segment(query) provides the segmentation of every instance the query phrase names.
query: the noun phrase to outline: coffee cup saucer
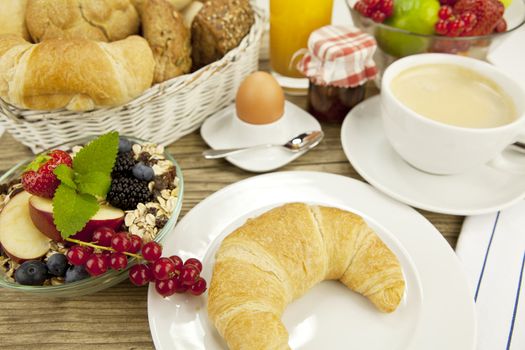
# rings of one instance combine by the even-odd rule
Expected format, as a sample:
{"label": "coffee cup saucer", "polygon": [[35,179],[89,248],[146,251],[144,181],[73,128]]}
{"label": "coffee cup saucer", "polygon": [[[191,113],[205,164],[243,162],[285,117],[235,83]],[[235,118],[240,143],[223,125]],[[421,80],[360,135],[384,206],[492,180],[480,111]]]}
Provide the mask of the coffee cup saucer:
{"label": "coffee cup saucer", "polygon": [[[237,117],[234,103],[206,119],[200,130],[202,138],[213,149],[224,149],[248,147],[264,144],[270,144],[283,145],[292,138],[304,132],[321,130],[321,125],[313,116],[289,101],[285,101],[285,108],[284,115],[274,123],[263,125],[248,124]],[[280,147],[273,147],[264,149],[252,150],[229,156],[225,158],[230,163],[244,170],[257,173],[275,170],[291,162],[304,154],[307,150],[295,153]]]}
{"label": "coffee cup saucer", "polygon": [[439,213],[455,215],[478,215],[497,211],[512,205],[525,197],[525,177],[523,173],[503,170],[487,164],[480,166],[458,175],[434,175],[420,171],[405,162],[394,150],[390,145],[384,133],[381,118],[381,104],[379,96],[375,96],[354,107],[345,120],[342,126],[341,137],[344,152],[356,171],[368,182],[382,192],[398,200],[414,207]]}

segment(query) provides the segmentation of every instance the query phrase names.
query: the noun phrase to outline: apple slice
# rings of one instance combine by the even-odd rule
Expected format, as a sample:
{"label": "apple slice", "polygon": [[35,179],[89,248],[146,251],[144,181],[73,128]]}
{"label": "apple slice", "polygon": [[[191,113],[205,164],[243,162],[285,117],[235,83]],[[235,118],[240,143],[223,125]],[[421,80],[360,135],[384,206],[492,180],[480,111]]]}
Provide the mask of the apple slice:
{"label": "apple slice", "polygon": [[[63,240],[54,223],[53,216],[53,209],[52,200],[36,196],[32,196],[29,200],[29,210],[32,222],[42,233],[55,241],[61,242]],[[97,228],[105,226],[118,231],[123,223],[125,213],[120,209],[107,205],[101,205],[99,210],[91,219],[81,231],[72,236],[73,238],[88,242],[91,242],[93,233]]]}
{"label": "apple slice", "polygon": [[38,259],[46,254],[50,248],[49,237],[43,235],[37,227],[32,222],[29,211],[29,200],[32,195],[24,191],[11,198],[0,214],[0,242],[5,253],[13,260],[20,263],[26,260]]}

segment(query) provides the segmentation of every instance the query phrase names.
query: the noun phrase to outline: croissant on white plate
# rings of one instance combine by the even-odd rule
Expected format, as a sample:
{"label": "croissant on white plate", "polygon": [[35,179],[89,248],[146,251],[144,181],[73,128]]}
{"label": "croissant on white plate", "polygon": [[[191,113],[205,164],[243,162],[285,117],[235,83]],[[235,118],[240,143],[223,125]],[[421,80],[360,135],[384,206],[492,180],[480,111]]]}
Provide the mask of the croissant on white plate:
{"label": "croissant on white plate", "polygon": [[368,298],[382,312],[392,312],[397,308],[404,294],[405,283],[400,264],[397,258],[360,216],[340,209],[296,203],[292,203],[273,209],[247,222],[224,239],[217,253],[208,296],[208,315],[220,334],[226,341],[230,349],[261,350],[290,349],[288,345],[288,333],[280,319],[287,305],[323,280],[339,280],[350,289]]}

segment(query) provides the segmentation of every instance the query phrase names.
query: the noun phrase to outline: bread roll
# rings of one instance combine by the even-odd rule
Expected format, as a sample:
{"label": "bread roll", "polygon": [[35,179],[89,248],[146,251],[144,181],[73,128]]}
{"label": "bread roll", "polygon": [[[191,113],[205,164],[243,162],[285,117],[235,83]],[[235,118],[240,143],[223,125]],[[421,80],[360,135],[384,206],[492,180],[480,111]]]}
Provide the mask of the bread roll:
{"label": "bread roll", "polygon": [[29,40],[29,34],[26,27],[25,21],[25,17],[27,0],[0,0],[0,34],[15,34],[19,35],[25,39]]}
{"label": "bread roll", "polygon": [[26,18],[28,30],[35,42],[57,38],[78,38],[109,42],[123,39],[138,32],[140,23],[137,11],[129,0],[28,0]]}
{"label": "bread roll", "polygon": [[193,69],[195,70],[220,59],[228,52],[239,45],[241,41],[249,31],[254,22],[254,12],[248,0],[207,0],[193,20],[191,29],[192,43],[192,51]]}
{"label": "bread roll", "polygon": [[230,349],[288,349],[288,333],[280,320],[287,305],[323,280],[339,280],[350,289],[368,298],[379,311],[392,312],[397,308],[404,294],[405,283],[399,261],[392,252],[358,215],[339,209],[295,203],[273,209],[258,217],[247,222],[224,239],[218,251],[208,295],[208,315],[220,334],[224,337]]}
{"label": "bread roll", "polygon": [[183,16],[166,0],[148,0],[143,7],[142,19],[143,23],[143,33],[151,48],[156,62],[154,77],[154,83],[159,83],[189,72],[192,64],[191,59],[191,50],[190,31],[184,24]]}
{"label": "bread roll", "polygon": [[131,36],[124,40],[111,43],[105,43],[82,39],[61,39],[47,40],[38,44],[31,44],[11,35],[2,35],[0,39],[0,97],[9,103],[25,109],[50,110],[64,108],[76,111],[90,110],[98,107],[115,106],[123,104],[138,96],[152,84],[154,65],[153,55],[145,39],[138,36]]}

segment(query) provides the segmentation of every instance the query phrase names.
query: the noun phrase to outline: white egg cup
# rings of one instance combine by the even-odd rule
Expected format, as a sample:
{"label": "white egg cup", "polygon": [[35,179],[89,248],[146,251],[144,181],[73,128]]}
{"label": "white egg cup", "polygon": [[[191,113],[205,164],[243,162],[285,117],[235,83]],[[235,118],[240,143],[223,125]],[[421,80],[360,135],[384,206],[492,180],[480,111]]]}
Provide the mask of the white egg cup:
{"label": "white egg cup", "polygon": [[[320,124],[313,116],[290,102],[286,101],[283,116],[273,123],[260,125],[248,123],[240,119],[237,115],[234,103],[206,120],[201,128],[201,136],[212,149],[223,149],[247,147],[265,144],[271,144],[282,145],[292,138],[304,132],[317,130],[321,130]],[[268,149],[249,151],[225,158],[231,163],[245,170],[255,172],[265,172],[274,170],[287,164],[306,152],[293,153],[281,147],[268,148]]]}

